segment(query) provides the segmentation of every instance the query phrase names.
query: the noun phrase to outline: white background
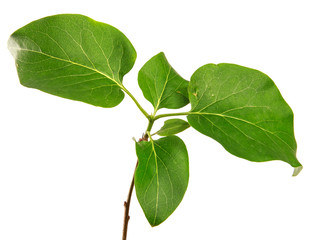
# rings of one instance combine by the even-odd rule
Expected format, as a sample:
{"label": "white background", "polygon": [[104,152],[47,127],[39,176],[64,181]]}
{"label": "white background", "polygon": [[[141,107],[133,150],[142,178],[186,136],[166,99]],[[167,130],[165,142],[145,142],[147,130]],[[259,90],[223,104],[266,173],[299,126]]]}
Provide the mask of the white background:
{"label": "white background", "polygon": [[311,1],[300,0],[226,1],[180,1],[176,0],[158,1],[122,1],[118,0],[58,1],[16,1],[12,0],[1,3],[0,54],[1,65],[0,98],[0,240],[86,240],[121,239],[123,208],[136,160],[133,137],[139,138],[146,127],[146,121],[128,96],[117,108],[105,109],[56,97],[36,90],[23,87],[19,84],[13,60],[5,46],[10,34],[31,21],[50,15],[62,13],[79,13],[117,27],[130,39],[137,51],[138,57],[133,70],[125,76],[124,83],[150,113],[152,108],[142,95],[137,85],[137,72],[146,61],[160,51],[164,51],[170,63],[187,80],[197,68],[207,63],[229,62],[258,69],[266,73],[273,79],[295,114],[295,133],[298,144],[298,158],[305,168],[298,177],[291,177],[293,169],[284,162],[253,163],[230,155],[216,142],[192,129],[180,134],[188,148],[190,160],[190,180],[188,189],[180,207],[162,224],[154,229],[149,226],[134,194],[132,201],[128,240],[154,239],[265,240],[291,239],[314,240],[314,186],[313,131],[314,29],[314,8]]}

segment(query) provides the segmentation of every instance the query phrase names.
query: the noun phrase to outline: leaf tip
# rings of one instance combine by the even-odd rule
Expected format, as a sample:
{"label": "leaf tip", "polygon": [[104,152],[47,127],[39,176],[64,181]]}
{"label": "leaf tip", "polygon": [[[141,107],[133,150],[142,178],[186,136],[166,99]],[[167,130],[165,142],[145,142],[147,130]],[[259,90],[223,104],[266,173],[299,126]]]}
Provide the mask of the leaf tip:
{"label": "leaf tip", "polygon": [[20,48],[19,44],[16,42],[12,36],[13,35],[11,35],[7,42],[7,47],[14,58],[14,59],[18,59],[17,58]]}
{"label": "leaf tip", "polygon": [[158,53],[157,56],[160,56],[165,57],[165,53],[162,51]]}
{"label": "leaf tip", "polygon": [[292,176],[296,176],[302,171],[303,167],[302,165],[299,166],[294,168],[294,171]]}

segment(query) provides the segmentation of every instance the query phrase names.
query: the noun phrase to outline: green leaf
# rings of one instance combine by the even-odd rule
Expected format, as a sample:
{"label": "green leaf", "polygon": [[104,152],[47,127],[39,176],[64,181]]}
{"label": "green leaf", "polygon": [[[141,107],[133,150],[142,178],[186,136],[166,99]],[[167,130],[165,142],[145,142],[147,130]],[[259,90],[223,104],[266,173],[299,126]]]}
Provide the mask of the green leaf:
{"label": "green leaf", "polygon": [[189,88],[189,96],[192,108],[188,120],[191,126],[200,132],[218,141],[229,152],[239,157],[252,161],[260,162],[274,160],[282,160],[296,168],[301,166],[296,157],[296,151],[297,145],[294,137],[293,122],[293,112],[283,98],[272,80],[266,75],[259,71],[252,69],[232,64],[208,64],[198,69],[192,76]]}
{"label": "green leaf", "polygon": [[21,28],[12,34],[8,42],[8,47],[15,59],[17,69],[21,84],[27,87],[35,88],[48,93],[62,97],[87,103],[97,106],[106,107],[113,107],[119,104],[124,98],[124,94],[121,90],[122,86],[122,77],[133,67],[136,57],[136,53],[130,41],[117,29],[109,25],[96,21],[85,16],[72,14],[62,14],[43,18],[33,22]]}
{"label": "green leaf", "polygon": [[164,122],[164,124],[159,131],[158,131],[155,133],[161,136],[168,136],[176,134],[181,132],[185,130],[190,127],[189,123],[181,119],[169,119]]}
{"label": "green leaf", "polygon": [[162,52],[151,58],[139,71],[138,78],[138,82],[141,89],[146,99],[151,102],[155,109],[155,113],[159,109],[164,108],[173,109],[177,109],[182,107],[189,103],[187,88],[188,86],[188,81],[184,80],[171,66],[168,62],[164,54]]}
{"label": "green leaf", "polygon": [[136,143],[136,151],[139,163],[135,173],[135,183],[136,195],[148,221],[153,226],[157,226],[168,218],[178,206],[182,199],[187,188],[189,176],[189,171],[188,154],[184,142],[179,138],[175,136],[169,136],[153,141],[148,142],[144,141]]}

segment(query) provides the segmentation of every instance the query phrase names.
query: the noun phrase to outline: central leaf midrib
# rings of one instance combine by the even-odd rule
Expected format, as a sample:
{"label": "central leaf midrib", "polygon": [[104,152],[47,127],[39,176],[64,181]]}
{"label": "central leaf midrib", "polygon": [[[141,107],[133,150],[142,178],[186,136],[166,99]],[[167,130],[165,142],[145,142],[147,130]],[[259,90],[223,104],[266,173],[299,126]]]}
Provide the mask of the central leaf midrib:
{"label": "central leaf midrib", "polygon": [[161,102],[161,100],[163,96],[164,92],[166,88],[166,84],[167,85],[169,80],[169,76],[171,72],[171,66],[168,71],[164,85],[161,93],[157,100],[157,103],[155,107],[155,112],[157,111]]}
{"label": "central leaf midrib", "polygon": [[161,129],[157,132],[160,132],[165,131],[171,129],[169,130],[177,129],[181,129],[179,128],[183,126],[171,126],[173,127],[168,127],[164,129]]}
{"label": "central leaf midrib", "polygon": [[154,142],[151,138],[152,150],[154,154],[155,159],[156,175],[156,204],[155,209],[154,224],[156,223],[158,209],[159,199],[159,183],[158,168],[158,164],[157,155],[154,144]]}
{"label": "central leaf midrib", "polygon": [[85,68],[95,72],[101,75],[102,75],[108,79],[112,81],[116,84],[121,88],[123,88],[123,86],[113,78],[104,73],[100,71],[95,68],[92,68],[82,64],[65,59],[57,57],[47,54],[43,52],[28,49],[20,48],[15,48],[18,50],[26,51],[35,53],[43,55],[50,58],[65,62]]}
{"label": "central leaf midrib", "polygon": [[218,116],[224,118],[229,118],[235,120],[241,121],[253,126],[265,132],[269,133],[277,138],[281,141],[286,145],[287,145],[290,150],[294,153],[294,149],[286,142],[281,138],[274,133],[253,123],[253,122],[248,121],[244,119],[231,116],[217,113],[213,113],[195,112],[190,112],[189,115],[194,115],[192,114],[199,115],[207,115]]}

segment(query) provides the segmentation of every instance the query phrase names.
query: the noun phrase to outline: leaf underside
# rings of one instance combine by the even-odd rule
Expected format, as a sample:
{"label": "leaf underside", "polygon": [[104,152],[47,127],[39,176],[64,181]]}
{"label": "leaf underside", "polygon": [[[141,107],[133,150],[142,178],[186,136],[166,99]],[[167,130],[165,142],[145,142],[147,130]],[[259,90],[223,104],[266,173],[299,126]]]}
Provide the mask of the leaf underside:
{"label": "leaf underside", "polygon": [[159,136],[167,136],[174,135],[183,131],[190,127],[189,123],[181,119],[168,119],[170,120],[166,120],[160,130],[156,131]]}
{"label": "leaf underside", "polygon": [[27,87],[35,88],[48,93],[62,97],[87,103],[97,106],[106,107],[113,107],[119,104],[124,98],[124,94],[121,90],[123,76],[133,67],[136,57],[136,53],[130,41],[117,29],[109,25],[95,21],[85,16],[73,14],[62,14],[48,17],[37,20],[21,28],[12,34],[8,42],[8,47],[15,59],[17,69],[21,84]]}
{"label": "leaf underside", "polygon": [[181,201],[187,188],[189,176],[189,167],[187,150],[182,140],[176,136],[170,136],[147,142],[144,141],[136,143],[136,151],[139,163],[135,173],[135,187],[138,200],[144,212],[147,219],[152,226],[157,226],[168,218],[177,207]]}
{"label": "leaf underside", "polygon": [[168,62],[163,52],[161,52],[153,57],[147,62],[144,65],[139,72],[138,77],[138,83],[143,93],[145,98],[153,105],[156,111],[161,108],[176,109],[180,108],[184,106],[189,103],[188,94],[187,87],[188,89],[188,81],[184,80],[171,66]]}
{"label": "leaf underside", "polygon": [[208,64],[198,69],[192,76],[189,88],[189,96],[191,104],[191,110],[188,120],[191,126],[200,132],[218,141],[229,152],[239,157],[252,161],[260,162],[274,160],[282,160],[288,163],[295,168],[301,166],[296,157],[296,151],[297,145],[294,137],[293,124],[293,112],[282,97],[279,91],[271,79],[266,75],[256,70],[232,64]]}

